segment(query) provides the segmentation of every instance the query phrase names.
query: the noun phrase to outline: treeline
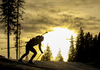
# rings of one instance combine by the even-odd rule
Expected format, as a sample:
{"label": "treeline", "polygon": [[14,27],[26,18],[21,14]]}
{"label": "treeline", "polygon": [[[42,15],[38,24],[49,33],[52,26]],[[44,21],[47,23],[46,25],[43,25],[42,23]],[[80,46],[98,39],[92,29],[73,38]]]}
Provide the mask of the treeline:
{"label": "treeline", "polygon": [[100,53],[100,33],[97,35],[94,36],[94,38],[90,32],[86,33],[83,33],[85,32],[81,29],[83,28],[80,28],[79,33],[78,33],[76,42],[75,47],[74,47],[73,43],[74,45],[73,36],[71,39],[71,45],[69,51],[69,55],[68,62],[83,62],[84,63],[95,62],[98,61],[96,62],[100,61],[100,55],[99,57]]}

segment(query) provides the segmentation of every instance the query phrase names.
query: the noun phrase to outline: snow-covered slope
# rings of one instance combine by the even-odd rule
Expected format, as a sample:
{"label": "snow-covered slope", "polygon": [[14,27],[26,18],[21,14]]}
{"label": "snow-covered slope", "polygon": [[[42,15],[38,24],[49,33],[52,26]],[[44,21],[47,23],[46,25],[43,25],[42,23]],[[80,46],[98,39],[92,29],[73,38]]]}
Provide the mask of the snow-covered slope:
{"label": "snow-covered slope", "polygon": [[[85,65],[85,64],[74,62],[61,62],[47,61],[36,61],[34,66],[33,64],[33,67],[31,66],[29,66],[17,63],[17,61],[13,60],[9,60],[4,58],[0,58],[0,70],[5,70],[3,69],[12,70],[100,70],[100,69],[95,68],[90,66]],[[22,61],[25,62],[27,61]]]}

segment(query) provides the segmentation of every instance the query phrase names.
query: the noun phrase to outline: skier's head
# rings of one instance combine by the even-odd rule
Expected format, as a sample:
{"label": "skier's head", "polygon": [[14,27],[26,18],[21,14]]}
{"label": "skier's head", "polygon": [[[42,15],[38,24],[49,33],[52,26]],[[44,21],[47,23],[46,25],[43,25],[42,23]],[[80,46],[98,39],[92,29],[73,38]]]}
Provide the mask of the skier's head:
{"label": "skier's head", "polygon": [[35,38],[41,41],[45,40],[44,39],[44,37],[39,35],[40,36],[38,36]]}

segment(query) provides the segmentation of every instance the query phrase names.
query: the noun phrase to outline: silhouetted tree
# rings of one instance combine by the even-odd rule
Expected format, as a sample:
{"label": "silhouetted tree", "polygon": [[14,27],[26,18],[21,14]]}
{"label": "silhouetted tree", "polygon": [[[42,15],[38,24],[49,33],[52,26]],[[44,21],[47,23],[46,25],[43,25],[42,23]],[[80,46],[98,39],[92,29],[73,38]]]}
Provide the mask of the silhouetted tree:
{"label": "silhouetted tree", "polygon": [[99,65],[100,63],[100,31],[98,35],[97,46],[97,56],[96,61]]}
{"label": "silhouetted tree", "polygon": [[[97,41],[97,45],[98,45],[98,54],[100,54],[100,51],[99,50],[100,50],[100,31],[98,35],[98,41]],[[99,55],[98,56],[99,56]]]}
{"label": "silhouetted tree", "polygon": [[16,20],[15,9],[15,3],[16,5],[15,0],[2,0],[2,4],[0,6],[1,10],[0,15],[1,13],[1,20],[0,20],[2,24],[3,24],[6,29],[5,28],[5,32],[7,32],[7,44],[8,48],[7,46],[8,50],[8,59],[10,56],[10,49],[9,51],[10,43],[10,39],[9,41],[10,38],[9,37],[12,32],[14,32],[16,26],[15,22],[16,24],[15,18]]}
{"label": "silhouetted tree", "polygon": [[[21,18],[23,21],[22,14],[25,13],[22,11],[25,2],[24,2],[24,0],[16,0],[16,17],[18,18],[16,20],[17,20],[17,24],[16,24],[17,26],[16,26],[16,29],[14,34],[15,34],[15,40],[16,40],[15,47],[16,47],[16,59],[18,59],[18,49],[20,53],[20,34],[21,34],[21,24],[19,23],[19,18]],[[20,54],[19,54],[20,55]],[[20,57],[20,56],[19,57]]]}
{"label": "silhouetted tree", "polygon": [[94,36],[93,41],[92,54],[91,58],[91,62],[95,62],[99,64],[100,62],[100,55],[99,57],[100,53],[100,31],[99,34]]}
{"label": "silhouetted tree", "polygon": [[93,37],[92,36],[90,33],[91,32],[89,32],[85,34],[84,39],[84,43],[85,41],[84,46],[85,44],[84,49],[84,62],[90,62],[91,60],[91,54],[92,50],[91,50],[93,45],[92,42]]}
{"label": "silhouetted tree", "polygon": [[64,59],[61,53],[61,52],[60,48],[56,58],[54,59],[57,61],[64,61]]}
{"label": "silhouetted tree", "polygon": [[[22,15],[23,11],[20,11],[19,13],[19,8],[23,8],[23,6],[24,0],[2,0],[2,5],[1,3],[0,7],[2,11],[0,12],[1,16],[1,22],[4,26],[6,29],[5,30],[7,33],[7,39],[8,45],[7,43],[8,47],[8,59],[10,57],[10,53],[9,49],[10,45],[9,42],[10,44],[9,40],[10,42],[9,37],[9,36],[12,32],[13,33],[18,36],[14,37],[16,38],[16,45],[14,46],[18,47],[18,42],[17,38],[18,40],[21,33],[20,31],[21,29],[21,24],[19,24],[19,20],[18,20],[20,16],[22,19]],[[18,50],[17,48],[16,50]]]}
{"label": "silhouetted tree", "polygon": [[76,44],[75,56],[76,54],[75,59],[75,61],[80,62],[82,62],[84,59],[83,55],[84,57],[84,50],[83,52],[84,48],[84,33],[81,27],[79,33],[79,35],[78,33]]}
{"label": "silhouetted tree", "polygon": [[71,42],[70,40],[71,44],[69,50],[68,58],[68,62],[76,61],[75,60],[75,52],[74,45],[73,36],[71,36]]}
{"label": "silhouetted tree", "polygon": [[92,56],[93,62],[96,58],[97,60],[97,41],[98,39],[96,34],[94,38],[93,39],[93,43],[92,54],[93,58]]}
{"label": "silhouetted tree", "polygon": [[53,57],[52,58],[52,53],[49,46],[47,44],[47,47],[45,51],[44,52],[43,56],[41,58],[42,61],[51,61]]}

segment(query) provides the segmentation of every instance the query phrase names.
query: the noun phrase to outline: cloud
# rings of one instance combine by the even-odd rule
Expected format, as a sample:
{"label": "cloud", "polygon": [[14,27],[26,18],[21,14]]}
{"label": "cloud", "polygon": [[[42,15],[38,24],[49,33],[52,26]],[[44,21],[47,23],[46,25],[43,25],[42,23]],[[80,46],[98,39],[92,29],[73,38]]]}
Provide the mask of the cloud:
{"label": "cloud", "polygon": [[[23,26],[25,31],[28,32],[33,32],[40,33],[38,32],[42,33],[40,32],[47,30],[51,28],[58,27],[65,27],[69,29],[72,29],[77,30],[81,27],[85,29],[83,30],[90,31],[91,33],[90,28],[91,30],[97,28],[98,27],[99,29],[98,25],[99,25],[97,22],[97,18],[95,17],[91,17],[91,16],[88,18],[80,17],[76,17],[76,16],[64,13],[59,12],[62,14],[56,13],[55,15],[53,14],[46,14],[48,15],[43,14],[45,15],[41,14],[37,15],[37,17],[33,18],[29,17],[31,18],[26,18],[30,20],[27,22],[26,20]],[[93,26],[96,24],[98,26]]]}
{"label": "cloud", "polygon": [[[78,1],[72,0],[60,0],[56,1],[52,0],[43,0],[45,1],[37,0],[25,0],[25,3],[26,1],[24,8],[25,6],[25,14],[23,15],[24,21],[21,21],[22,27],[23,27],[23,31],[29,33],[29,32],[33,32],[39,34],[37,33],[42,33],[43,31],[48,30],[55,27],[66,27],[70,29],[74,29],[76,30],[80,27],[81,27],[87,30],[98,28],[100,27],[98,25],[100,21],[99,20],[97,16],[98,16],[98,11],[100,11],[100,10],[97,9],[100,7],[99,2],[100,4],[100,1],[99,0],[95,1],[96,0],[76,0]],[[98,24],[96,25],[98,26],[94,26],[94,23]],[[96,14],[94,10],[96,10],[97,13]]]}

